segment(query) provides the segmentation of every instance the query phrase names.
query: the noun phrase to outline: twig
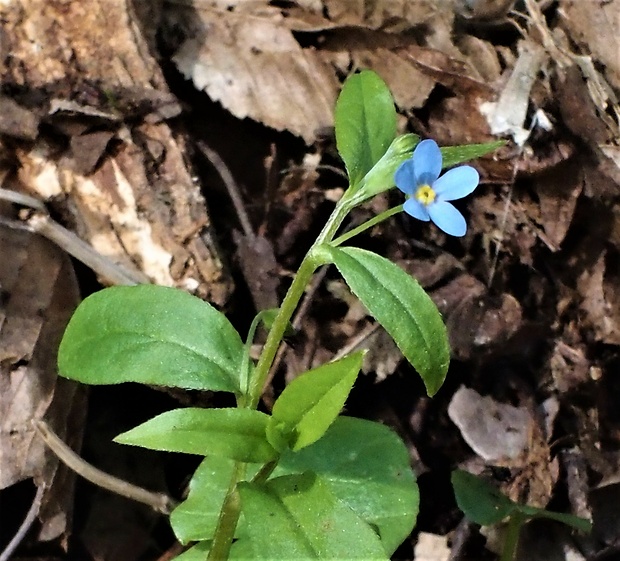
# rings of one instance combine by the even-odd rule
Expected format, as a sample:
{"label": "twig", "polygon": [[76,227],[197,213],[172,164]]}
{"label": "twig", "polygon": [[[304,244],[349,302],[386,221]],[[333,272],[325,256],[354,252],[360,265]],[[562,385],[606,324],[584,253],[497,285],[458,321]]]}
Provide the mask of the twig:
{"label": "twig", "polygon": [[53,242],[65,251],[86,265],[106,280],[116,285],[150,284],[150,279],[137,269],[132,270],[127,267],[112,261],[99,253],[75,234],[51,219],[47,214],[35,213],[25,221],[32,231],[41,235]]}
{"label": "twig", "polygon": [[30,208],[35,212],[23,221],[19,221],[3,218],[0,222],[14,229],[24,229],[38,234],[50,240],[66,252],[86,265],[98,274],[113,284],[122,285],[149,284],[151,280],[140,271],[113,262],[99,253],[75,234],[54,221],[49,215],[44,204],[39,200],[29,195],[7,189],[0,188],[0,199]]}
{"label": "twig", "polygon": [[34,499],[22,523],[14,536],[4,549],[0,554],[0,561],[8,561],[11,557],[15,550],[23,540],[32,526],[39,512],[45,489],[45,485],[40,485],[37,489]]}
{"label": "twig", "polygon": [[55,434],[46,422],[40,420],[34,422],[34,426],[47,445],[58,457],[64,464],[87,480],[100,487],[135,501],[148,505],[156,511],[168,515],[178,503],[164,493],[155,493],[134,485],[104,472],[86,462]]}
{"label": "twig", "polygon": [[361,331],[348,342],[344,347],[339,350],[333,358],[334,361],[343,358],[356,349],[366,340],[376,332],[380,327],[380,323],[375,323],[369,325]]}
{"label": "twig", "polygon": [[45,212],[45,206],[41,201],[29,195],[8,189],[0,188],[0,199],[37,210]]}
{"label": "twig", "polygon": [[452,545],[448,561],[458,561],[463,559],[465,548],[470,537],[472,528],[471,523],[465,518],[463,518],[454,531],[452,541]]}
{"label": "twig", "polygon": [[201,152],[213,166],[219,175],[225,186],[231,199],[239,220],[242,229],[246,237],[254,240],[255,234],[245,208],[241,194],[236,182],[229,168],[217,152],[212,149],[202,141],[198,141],[197,146]]}

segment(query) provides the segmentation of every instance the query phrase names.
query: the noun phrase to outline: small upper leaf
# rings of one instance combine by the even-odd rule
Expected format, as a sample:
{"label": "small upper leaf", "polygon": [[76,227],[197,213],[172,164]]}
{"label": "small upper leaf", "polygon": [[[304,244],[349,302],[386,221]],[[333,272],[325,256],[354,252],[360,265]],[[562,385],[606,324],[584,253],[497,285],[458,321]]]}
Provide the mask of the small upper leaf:
{"label": "small upper leaf", "polygon": [[368,70],[348,77],[344,84],[335,107],[335,132],[338,151],[345,164],[351,186],[355,186],[385,153],[396,135],[396,112],[392,96],[387,86],[377,74]]}
{"label": "small upper leaf", "polygon": [[448,369],[450,354],[447,332],[439,311],[428,295],[416,280],[392,262],[372,252],[357,248],[321,246],[317,252],[326,254],[326,260],[334,263],[353,292],[395,341],[405,357],[421,375],[429,395],[434,395],[442,385]]}
{"label": "small upper leaf", "polygon": [[212,454],[244,462],[264,463],[273,460],[278,454],[266,439],[267,415],[255,410],[232,408],[215,409],[185,408],[166,412],[118,436],[114,440],[119,443],[139,446],[151,449],[202,455]]}
{"label": "small upper leaf", "polygon": [[260,559],[311,560],[359,559],[369,560],[378,559],[387,561],[387,557],[378,536],[368,524],[333,495],[328,486],[313,474],[280,476],[262,485],[242,482],[239,486],[242,508],[253,550]]}
{"label": "small upper leaf", "polygon": [[[359,352],[334,362],[325,364],[307,372],[296,378],[287,386],[274,404],[267,432],[269,438],[271,427],[277,427],[277,432],[291,434],[290,448],[296,451],[317,441],[327,430],[339,414],[354,383],[363,361],[363,352]],[[276,444],[270,437],[270,443]]]}
{"label": "small upper leaf", "polygon": [[485,155],[505,145],[505,141],[495,141],[488,143],[441,147],[441,151],[443,159],[443,168],[450,167],[460,163],[470,161]]}
{"label": "small upper leaf", "polygon": [[111,384],[131,382],[192,389],[239,392],[240,367],[244,353],[244,346],[238,334],[223,314],[207,303],[178,289],[151,285],[109,287],[88,297],[79,306],[67,326],[58,352],[58,365],[61,375],[84,383],[95,384]]}

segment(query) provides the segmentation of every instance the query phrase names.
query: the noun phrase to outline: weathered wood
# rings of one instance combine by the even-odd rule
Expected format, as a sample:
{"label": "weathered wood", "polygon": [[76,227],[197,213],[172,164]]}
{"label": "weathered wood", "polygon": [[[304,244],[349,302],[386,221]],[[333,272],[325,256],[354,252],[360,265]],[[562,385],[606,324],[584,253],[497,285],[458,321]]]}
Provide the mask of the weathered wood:
{"label": "weathered wood", "polygon": [[[166,120],[179,114],[181,108],[169,91],[148,43],[157,26],[158,2],[131,3],[127,0],[20,0],[1,4],[0,9],[3,25],[1,78],[5,95],[10,92],[14,101],[24,110],[24,125],[11,121],[9,129],[0,132],[21,139],[32,136],[32,114],[37,118],[39,134],[33,142],[19,141],[4,147],[4,160],[16,170],[16,186],[47,201],[93,248],[117,262],[137,266],[155,283],[186,288],[219,305],[225,305],[232,285],[210,240],[214,238],[203,198],[193,178],[185,153],[185,140],[173,132]],[[143,34],[135,9],[152,27]]]}

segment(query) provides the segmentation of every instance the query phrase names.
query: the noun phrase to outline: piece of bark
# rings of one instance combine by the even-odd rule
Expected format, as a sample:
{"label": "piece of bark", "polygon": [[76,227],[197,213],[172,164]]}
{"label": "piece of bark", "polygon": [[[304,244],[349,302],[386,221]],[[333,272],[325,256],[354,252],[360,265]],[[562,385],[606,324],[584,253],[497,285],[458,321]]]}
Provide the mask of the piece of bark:
{"label": "piece of bark", "polygon": [[[232,289],[232,282],[210,240],[214,238],[202,195],[194,181],[185,156],[186,147],[183,137],[174,135],[165,119],[178,113],[179,108],[169,92],[148,40],[142,36],[135,10],[140,13],[148,12],[140,2],[89,0],[78,2],[26,0],[0,6],[5,47],[11,54],[0,68],[0,78],[4,84],[17,86],[37,103],[56,133],[41,132],[34,142],[20,146],[4,156],[16,162],[23,189],[53,203],[69,222],[74,222],[77,233],[98,251],[116,262],[136,265],[155,283],[186,288],[220,306],[225,304]],[[86,139],[81,135],[101,132],[102,126],[107,136],[91,138],[91,154],[80,153]],[[58,100],[80,107],[76,114],[58,113]]]}

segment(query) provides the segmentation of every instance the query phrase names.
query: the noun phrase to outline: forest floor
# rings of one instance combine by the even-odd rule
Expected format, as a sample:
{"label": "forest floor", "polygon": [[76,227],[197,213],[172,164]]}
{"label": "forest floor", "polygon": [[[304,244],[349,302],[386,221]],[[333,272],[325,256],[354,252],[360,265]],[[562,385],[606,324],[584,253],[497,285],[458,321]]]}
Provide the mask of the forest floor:
{"label": "forest floor", "polygon": [[[466,237],[452,239],[434,226],[401,214],[362,234],[355,243],[386,256],[419,280],[444,315],[453,352],[445,385],[430,399],[413,369],[331,268],[316,282],[263,402],[267,410],[289,380],[346,349],[368,348],[364,369],[347,403],[345,414],[376,420],[393,428],[407,444],[420,487],[421,506],[416,528],[393,559],[424,561],[495,560],[502,528],[481,528],[464,520],[453,496],[449,475],[457,466],[486,476],[513,500],[593,519],[593,533],[585,537],[555,522],[535,520],[523,532],[518,558],[525,561],[620,560],[620,382],[620,105],[620,0],[445,0],[238,2],[163,1],[147,8],[136,0],[131,12],[162,78],[156,96],[137,91],[113,98],[96,84],[54,90],[54,99],[67,101],[31,123],[29,113],[42,100],[23,83],[14,83],[7,63],[0,92],[0,186],[43,200],[56,223],[75,231],[108,258],[124,261],[155,282],[184,287],[215,303],[244,335],[257,310],[278,306],[302,258],[347,185],[333,136],[333,106],[344,77],[359,69],[374,69],[391,88],[399,114],[399,130],[434,139],[442,146],[506,140],[506,146],[472,163],[482,175],[479,189],[457,205],[469,222]],[[29,438],[10,440],[27,421],[62,411],[65,439],[82,445],[80,454],[91,464],[141,486],[180,497],[198,460],[188,456],[149,452],[112,443],[112,437],[158,413],[182,405],[223,405],[222,396],[195,392],[167,393],[136,385],[78,388],[63,381],[30,382],[15,390],[7,376],[50,359],[76,301],[105,285],[106,273],[67,258],[50,243],[27,240],[17,225],[30,219],[30,198],[9,202],[0,199],[0,338],[2,445],[0,456],[0,551],[7,545],[39,496],[45,452]],[[54,470],[54,493],[46,485],[43,507],[13,558],[124,561],[164,559],[176,549],[166,518],[79,479],[70,484]],[[118,181],[118,169],[135,170],[124,151],[129,145],[146,159],[146,185],[186,168],[188,190],[136,194],[136,213],[129,217],[91,195],[47,192],[46,165],[54,161],[55,178],[71,172],[74,189]],[[140,224],[143,215],[171,248],[172,264],[161,268],[144,247],[123,239],[123,223]],[[349,228],[398,203],[400,192],[390,192],[353,211]],[[152,126],[163,121],[171,135],[154,137]],[[54,322],[8,321],[41,316],[42,308]],[[164,171],[162,162],[176,149],[179,160]]]}

